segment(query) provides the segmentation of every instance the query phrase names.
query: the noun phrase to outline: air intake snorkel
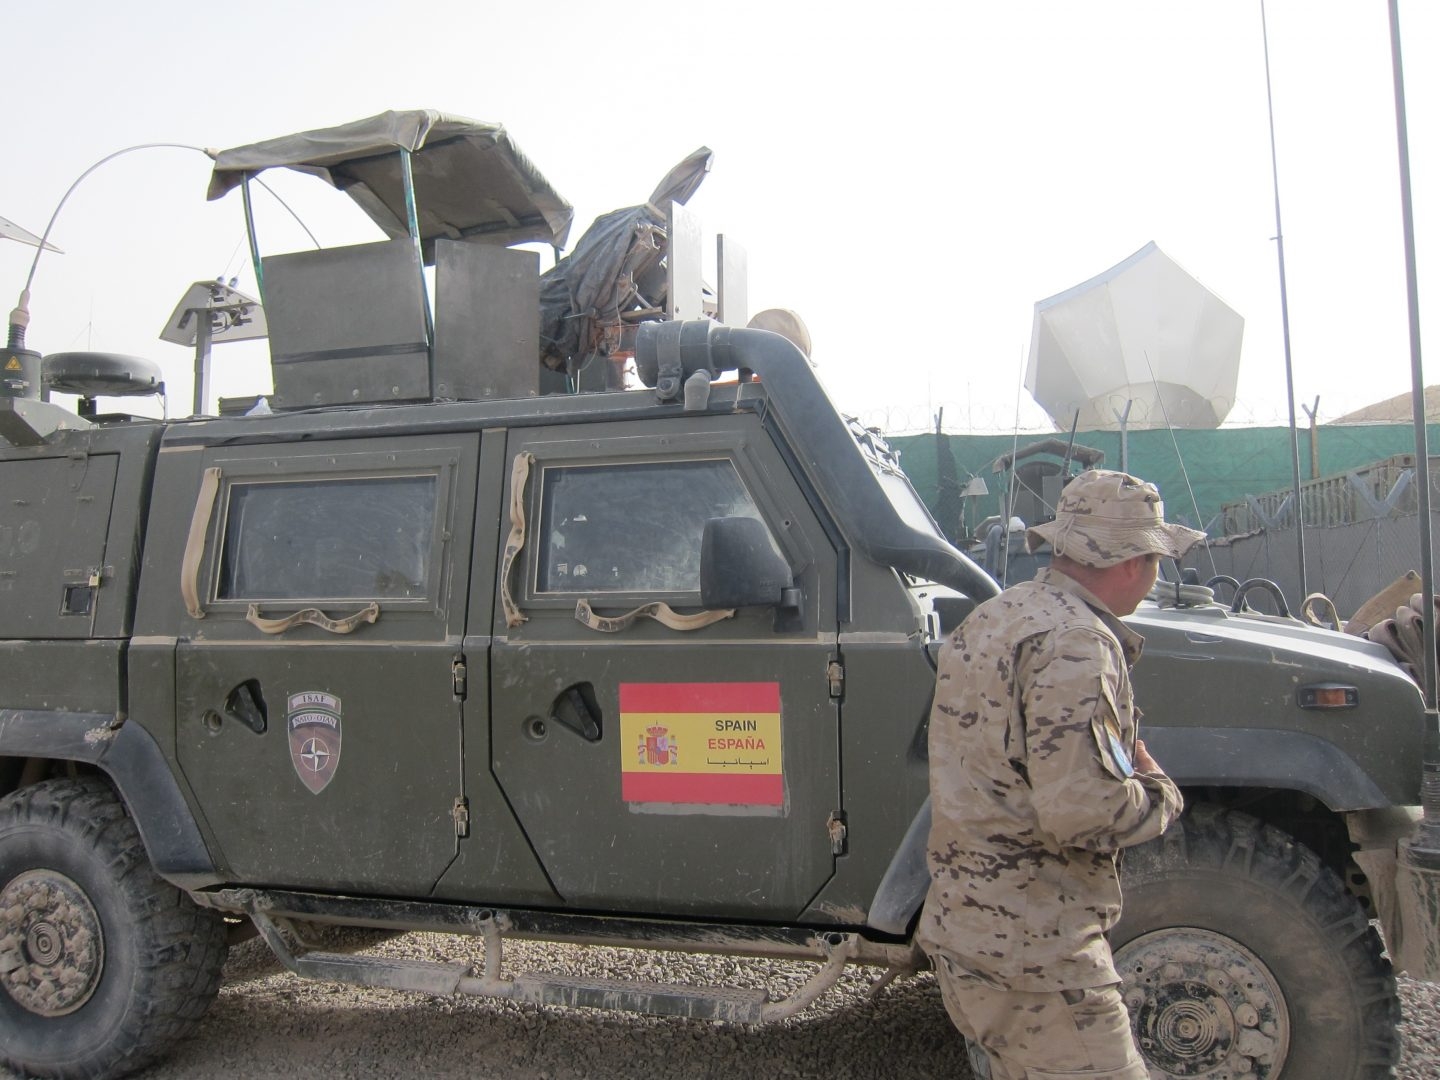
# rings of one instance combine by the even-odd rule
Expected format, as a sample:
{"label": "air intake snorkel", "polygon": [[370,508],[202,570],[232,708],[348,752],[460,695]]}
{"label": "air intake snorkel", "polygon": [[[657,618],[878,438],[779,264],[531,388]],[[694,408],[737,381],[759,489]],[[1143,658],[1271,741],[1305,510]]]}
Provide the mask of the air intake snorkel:
{"label": "air intake snorkel", "polygon": [[940,535],[915,528],[903,520],[876,481],[870,466],[802,352],[779,334],[761,330],[727,327],[706,319],[682,322],[653,322],[640,325],[636,340],[636,368],[641,380],[654,388],[661,401],[677,401],[687,380],[700,371],[714,377],[727,370],[738,370],[743,382],[752,372],[766,389],[771,408],[794,437],[792,447],[848,538],[870,559],[917,578],[953,588],[979,601],[999,593],[999,587],[989,575]]}

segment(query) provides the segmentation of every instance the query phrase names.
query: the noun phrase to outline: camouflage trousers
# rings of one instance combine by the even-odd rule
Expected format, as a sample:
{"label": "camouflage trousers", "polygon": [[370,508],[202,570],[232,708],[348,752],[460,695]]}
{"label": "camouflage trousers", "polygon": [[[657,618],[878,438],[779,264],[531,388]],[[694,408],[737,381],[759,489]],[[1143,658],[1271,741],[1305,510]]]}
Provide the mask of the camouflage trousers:
{"label": "camouflage trousers", "polygon": [[935,967],[946,1008],[955,1026],[970,1042],[983,1048],[990,1058],[990,1080],[1148,1080],[1149,1074],[1134,1044],[1126,1008],[1115,985],[1051,992],[1030,992],[999,989],[961,968],[944,955],[936,955]]}

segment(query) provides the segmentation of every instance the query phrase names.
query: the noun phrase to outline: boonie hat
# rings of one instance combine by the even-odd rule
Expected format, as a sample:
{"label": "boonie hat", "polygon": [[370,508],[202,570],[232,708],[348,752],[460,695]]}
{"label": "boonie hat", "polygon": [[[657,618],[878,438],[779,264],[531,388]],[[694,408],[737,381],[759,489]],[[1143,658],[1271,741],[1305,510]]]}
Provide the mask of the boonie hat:
{"label": "boonie hat", "polygon": [[1091,470],[1080,473],[1065,486],[1058,502],[1055,520],[1026,530],[1026,549],[1034,551],[1046,541],[1052,545],[1055,554],[1098,569],[1115,565],[1133,557],[1153,553],[1178,558],[1204,536],[1203,532],[1164,521],[1164,507],[1156,486],[1120,471]]}

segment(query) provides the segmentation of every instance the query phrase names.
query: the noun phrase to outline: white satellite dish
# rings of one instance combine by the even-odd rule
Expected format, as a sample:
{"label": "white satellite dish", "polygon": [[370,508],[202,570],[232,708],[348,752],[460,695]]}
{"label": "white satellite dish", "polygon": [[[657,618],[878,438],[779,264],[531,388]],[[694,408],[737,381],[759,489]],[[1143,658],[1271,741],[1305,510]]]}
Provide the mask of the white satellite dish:
{"label": "white satellite dish", "polygon": [[1061,429],[1069,429],[1077,417],[1080,430],[1113,430],[1124,426],[1131,430],[1172,427],[1209,429],[1219,427],[1234,404],[1244,319],[1151,243],[1121,262],[1086,282],[1036,303],[1025,386]]}

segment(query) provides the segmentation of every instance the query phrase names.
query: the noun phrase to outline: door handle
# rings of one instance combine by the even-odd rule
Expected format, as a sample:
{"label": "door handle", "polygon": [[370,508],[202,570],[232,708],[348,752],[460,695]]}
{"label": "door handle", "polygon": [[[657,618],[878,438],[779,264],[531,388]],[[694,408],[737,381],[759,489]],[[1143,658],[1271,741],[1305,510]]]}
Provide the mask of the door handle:
{"label": "door handle", "polygon": [[593,686],[587,682],[573,685],[562,691],[552,704],[551,713],[552,720],[570,729],[587,741],[598,742],[602,736],[601,715],[595,700]]}
{"label": "door handle", "polygon": [[257,734],[262,734],[266,731],[268,723],[268,711],[258,681],[250,678],[231,689],[224,703],[224,715],[245,725]]}

